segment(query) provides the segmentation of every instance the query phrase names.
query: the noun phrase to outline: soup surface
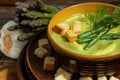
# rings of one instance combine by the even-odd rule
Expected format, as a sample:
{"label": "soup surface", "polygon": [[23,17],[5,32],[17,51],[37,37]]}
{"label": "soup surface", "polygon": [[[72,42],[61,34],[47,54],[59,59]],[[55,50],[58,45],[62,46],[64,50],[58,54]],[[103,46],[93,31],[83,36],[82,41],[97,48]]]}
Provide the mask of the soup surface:
{"label": "soup surface", "polygon": [[[120,51],[120,39],[114,40],[100,40],[89,49],[88,50],[84,50],[83,48],[86,44],[87,43],[83,44],[79,44],[76,42],[70,42],[66,40],[66,37],[65,39],[62,35],[55,33],[53,30],[52,36],[55,42],[61,46],[61,47],[71,51],[73,52],[77,52],[79,54],[94,55],[101,55],[114,53]],[[81,30],[80,34],[91,29],[91,27],[88,23],[88,21],[85,17],[84,14],[75,14],[61,21],[60,23],[66,23],[70,25],[71,27],[75,21],[79,21],[80,22],[82,26],[82,30]],[[110,32],[115,33],[120,32],[120,26],[117,27],[112,29],[107,33],[112,33]]]}

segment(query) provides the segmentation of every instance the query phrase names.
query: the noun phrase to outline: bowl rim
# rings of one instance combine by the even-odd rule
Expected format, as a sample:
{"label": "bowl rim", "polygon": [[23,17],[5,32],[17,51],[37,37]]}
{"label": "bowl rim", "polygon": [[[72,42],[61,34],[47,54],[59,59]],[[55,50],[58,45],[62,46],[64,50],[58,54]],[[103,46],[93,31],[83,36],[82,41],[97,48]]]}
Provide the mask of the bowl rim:
{"label": "bowl rim", "polygon": [[81,60],[95,61],[103,61],[108,60],[106,61],[112,60],[118,58],[119,58],[120,54],[120,52],[111,53],[111,54],[97,55],[91,55],[78,53],[71,50],[68,50],[64,48],[63,47],[58,45],[52,38],[52,36],[50,32],[52,32],[50,28],[51,23],[57,15],[64,11],[65,11],[73,7],[74,7],[87,4],[95,4],[104,5],[115,8],[116,6],[112,4],[105,3],[99,2],[85,2],[87,3],[83,3],[77,4],[67,7],[60,11],[56,14],[55,14],[51,20],[50,20],[47,31],[48,40],[50,41],[50,44],[54,44],[52,46],[54,45],[54,47],[52,48],[56,49],[61,52],[61,51],[64,52],[63,54],[70,56],[79,60],[80,58],[80,60],[83,59]]}

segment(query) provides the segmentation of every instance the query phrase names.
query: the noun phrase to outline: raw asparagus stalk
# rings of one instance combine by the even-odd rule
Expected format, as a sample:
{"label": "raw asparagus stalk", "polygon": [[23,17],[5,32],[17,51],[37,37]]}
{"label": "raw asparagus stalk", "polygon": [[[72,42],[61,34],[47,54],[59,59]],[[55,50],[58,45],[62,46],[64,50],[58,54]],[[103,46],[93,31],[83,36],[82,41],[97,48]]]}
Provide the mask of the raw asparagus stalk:
{"label": "raw asparagus stalk", "polygon": [[18,24],[19,27],[13,27],[13,26],[8,28],[8,30],[12,30],[11,31],[16,29],[20,29],[25,33],[18,36],[18,40],[26,40],[33,37],[33,35],[37,33],[39,31],[46,29],[48,24],[50,20],[53,16],[58,10],[56,7],[50,6],[45,4],[40,0],[35,0],[35,3],[33,0],[33,3],[26,3],[18,2],[15,4],[17,9],[16,13],[15,11],[15,16],[16,16],[15,20]]}
{"label": "raw asparagus stalk", "polygon": [[54,13],[58,12],[58,9],[53,6],[49,5],[45,5],[41,7],[41,10],[45,10],[43,11],[50,13]]}
{"label": "raw asparagus stalk", "polygon": [[11,26],[7,28],[7,30],[12,31],[17,30],[15,29],[19,29],[19,26],[17,25],[13,26]]}
{"label": "raw asparagus stalk", "polygon": [[48,25],[48,24],[50,20],[51,19],[38,19],[36,20],[31,20],[33,21],[27,20],[23,20],[20,24],[24,25],[28,25],[32,27],[38,27],[46,25]]}
{"label": "raw asparagus stalk", "polygon": [[21,9],[25,8],[29,8],[31,6],[29,4],[21,2],[16,2],[16,4],[15,2],[16,8]]}
{"label": "raw asparagus stalk", "polygon": [[43,13],[35,11],[30,11],[26,13],[22,13],[21,16],[26,16],[26,17],[35,19],[40,18],[51,18],[55,15],[52,13]]}
{"label": "raw asparagus stalk", "polygon": [[36,33],[23,33],[21,34],[16,38],[20,41],[22,41],[31,39],[35,34]]}
{"label": "raw asparagus stalk", "polygon": [[59,11],[58,9],[53,6],[44,4],[42,1],[43,0],[35,0],[37,5],[41,8],[40,9],[46,12],[51,13],[55,13]]}
{"label": "raw asparagus stalk", "polygon": [[37,19],[39,20],[34,20],[29,23],[30,26],[35,27],[46,25],[48,25],[50,20],[51,19]]}

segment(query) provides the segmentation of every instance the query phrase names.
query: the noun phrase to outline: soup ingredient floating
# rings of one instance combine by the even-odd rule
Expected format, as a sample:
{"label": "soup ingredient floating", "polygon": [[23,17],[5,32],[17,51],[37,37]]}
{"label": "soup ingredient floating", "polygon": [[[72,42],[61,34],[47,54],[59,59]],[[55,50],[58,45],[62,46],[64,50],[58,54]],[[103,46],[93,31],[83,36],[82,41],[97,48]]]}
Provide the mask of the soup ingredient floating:
{"label": "soup ingredient floating", "polygon": [[76,21],[71,21],[74,23],[67,22],[67,20],[70,21],[67,18],[66,21],[62,21],[54,26],[53,29],[54,33],[55,31],[56,33],[61,35],[61,37],[65,39],[69,42],[77,42],[79,44],[85,44],[83,48],[83,50],[87,50],[89,49],[97,43],[98,41],[103,40],[115,40],[120,39],[120,32],[112,33],[111,30],[113,30],[115,28],[119,27],[120,23],[120,18],[119,16],[120,12],[120,8],[118,7],[117,6],[109,16],[108,14],[108,10],[110,10],[106,7],[101,7],[103,8],[98,9],[96,12],[92,13],[86,11],[82,14],[80,15],[84,15],[85,20],[84,24],[85,22],[89,27],[89,29],[84,30],[84,26],[83,22],[78,19],[74,20]]}
{"label": "soup ingredient floating", "polygon": [[102,8],[95,13],[85,13],[86,18],[89,20],[90,24],[91,27],[92,25],[92,29],[87,31],[83,33],[78,35],[77,37],[77,41],[79,44],[86,43],[87,43],[84,48],[84,50],[87,50],[93,46],[97,41],[102,40],[113,40],[120,39],[120,37],[119,33],[108,33],[112,28],[116,28],[119,24],[120,26],[120,17],[118,16],[120,12],[120,8],[116,8],[112,13],[111,15],[107,15],[107,9],[104,7]]}
{"label": "soup ingredient floating", "polygon": [[75,21],[73,25],[71,26],[70,26],[66,23],[62,23],[56,24],[53,28],[53,30],[57,33],[62,35],[66,37],[68,41],[73,42],[77,40],[77,38],[78,32],[79,34],[82,28],[81,23],[80,25],[79,21]]}

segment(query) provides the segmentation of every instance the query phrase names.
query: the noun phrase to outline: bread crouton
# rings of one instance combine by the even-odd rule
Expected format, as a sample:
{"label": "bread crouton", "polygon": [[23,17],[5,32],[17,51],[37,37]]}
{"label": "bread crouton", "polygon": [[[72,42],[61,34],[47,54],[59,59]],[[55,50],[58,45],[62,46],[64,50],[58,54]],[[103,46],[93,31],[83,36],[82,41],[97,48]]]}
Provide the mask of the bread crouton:
{"label": "bread crouton", "polygon": [[48,50],[44,48],[40,47],[39,47],[35,49],[34,54],[38,57],[42,59],[43,58],[48,55]]}
{"label": "bread crouton", "polygon": [[71,80],[71,76],[73,75],[69,72],[61,68],[60,67],[57,71],[56,75],[55,73],[55,78],[61,75],[63,75],[65,79],[66,80]]}
{"label": "bread crouton", "polygon": [[88,76],[89,77],[80,77],[79,80],[94,80],[92,78]]}
{"label": "bread crouton", "polygon": [[119,79],[113,76],[112,76],[108,79],[111,80],[119,80]]}
{"label": "bread crouton", "polygon": [[107,77],[105,76],[100,76],[102,77],[98,77],[98,80],[107,80]]}
{"label": "bread crouton", "polygon": [[76,35],[75,32],[71,30],[69,30],[65,33],[67,34],[65,35],[68,41],[72,42],[76,41],[77,37],[77,33]]}
{"label": "bread crouton", "polygon": [[56,24],[53,28],[53,32],[54,31],[59,34],[64,35],[65,34],[68,29],[69,31],[70,26],[66,23],[58,23],[60,24]]}
{"label": "bread crouton", "polygon": [[71,64],[76,65],[77,61],[76,63],[76,60],[69,60],[70,65]]}
{"label": "bread crouton", "polygon": [[79,23],[81,22],[75,21],[71,30],[72,30],[77,34],[78,32],[79,34],[82,28],[81,24]]}
{"label": "bread crouton", "polygon": [[49,45],[48,39],[40,39],[38,42],[38,46],[40,47],[47,48],[45,47]]}
{"label": "bread crouton", "polygon": [[44,68],[43,69],[45,70],[49,70],[50,71],[55,69],[55,61],[54,57],[45,57],[44,64]]}
{"label": "bread crouton", "polygon": [[55,80],[67,80],[63,74],[62,74],[58,75],[58,76],[53,79]]}

